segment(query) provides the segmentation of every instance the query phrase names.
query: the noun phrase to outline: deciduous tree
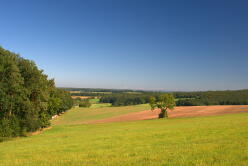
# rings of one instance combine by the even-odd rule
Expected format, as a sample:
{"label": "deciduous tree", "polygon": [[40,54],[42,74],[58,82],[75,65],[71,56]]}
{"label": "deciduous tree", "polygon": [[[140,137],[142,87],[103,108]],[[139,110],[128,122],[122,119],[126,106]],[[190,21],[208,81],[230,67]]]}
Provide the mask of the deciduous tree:
{"label": "deciduous tree", "polygon": [[175,100],[173,96],[174,95],[168,94],[164,94],[160,96],[156,99],[155,97],[150,97],[149,103],[151,107],[151,110],[154,110],[156,108],[160,109],[161,112],[159,114],[159,118],[167,118],[168,116],[167,110],[169,109],[172,110],[174,108],[175,104]]}

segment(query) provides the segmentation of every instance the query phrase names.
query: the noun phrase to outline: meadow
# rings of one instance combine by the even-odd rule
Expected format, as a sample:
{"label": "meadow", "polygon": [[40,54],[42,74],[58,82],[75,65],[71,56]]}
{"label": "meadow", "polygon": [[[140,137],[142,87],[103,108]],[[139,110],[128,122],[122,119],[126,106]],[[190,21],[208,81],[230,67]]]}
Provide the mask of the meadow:
{"label": "meadow", "polygon": [[137,112],[150,109],[149,105],[147,104],[138,105],[132,106],[112,107],[111,106],[110,108],[108,103],[101,103],[93,105],[92,104],[91,108],[82,108],[76,107],[65,113],[65,115],[61,116],[54,120],[53,121],[53,125],[64,125],[79,124],[83,124],[88,121],[92,120],[96,120],[108,118],[126,114],[134,112]]}
{"label": "meadow", "polygon": [[125,122],[98,124],[81,124],[85,121],[115,116],[145,109],[149,105],[140,105],[138,106],[116,107],[92,108],[75,108],[71,110],[52,122],[53,124],[51,129],[45,131],[40,134],[27,137],[16,138],[5,142],[0,143],[0,166],[34,166],[65,166],[110,165],[114,166],[119,165],[123,166],[140,165],[152,165],[156,166],[161,165],[182,165],[189,166],[193,165],[204,166],[214,165],[223,166],[231,166],[235,165],[244,166],[248,164],[248,113],[232,114],[228,114],[220,116],[185,118],[163,119],[147,120],[131,122]]}

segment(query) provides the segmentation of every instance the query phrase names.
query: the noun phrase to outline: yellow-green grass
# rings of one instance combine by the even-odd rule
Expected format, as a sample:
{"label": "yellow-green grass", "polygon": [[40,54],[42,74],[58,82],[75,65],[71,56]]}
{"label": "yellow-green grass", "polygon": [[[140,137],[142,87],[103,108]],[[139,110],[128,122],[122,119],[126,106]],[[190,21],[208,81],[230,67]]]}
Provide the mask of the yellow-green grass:
{"label": "yellow-green grass", "polygon": [[110,103],[94,103],[96,104],[92,104],[90,108],[101,108],[106,107],[110,107],[113,105]]}
{"label": "yellow-green grass", "polygon": [[89,99],[89,101],[93,104],[99,103],[100,99],[98,98],[92,98],[94,99]]}
{"label": "yellow-green grass", "polygon": [[91,120],[95,120],[107,118],[120,115],[127,114],[133,112],[137,112],[145,110],[149,110],[150,108],[148,104],[137,105],[133,106],[113,107],[106,107],[110,105],[108,104],[101,104],[94,106],[93,104],[92,108],[78,108],[80,107],[74,108],[72,109],[63,115],[59,117],[53,121],[53,125],[75,124],[81,124],[87,121]]}
{"label": "yellow-green grass", "polygon": [[[148,166],[158,166],[162,165],[177,166],[192,166],[196,165],[201,166],[248,166],[248,114],[246,113],[217,116],[188,118],[149,120],[129,122],[83,125],[72,125],[75,119],[71,117],[78,115],[83,115],[80,110],[73,110],[63,115],[67,122],[62,118],[57,119],[52,128],[38,135],[23,138],[19,138],[9,141],[0,143],[0,166],[85,166],[90,165],[131,166],[135,165]],[[86,114],[89,118],[82,118],[81,121],[94,119]],[[106,111],[104,107],[96,112]]]}

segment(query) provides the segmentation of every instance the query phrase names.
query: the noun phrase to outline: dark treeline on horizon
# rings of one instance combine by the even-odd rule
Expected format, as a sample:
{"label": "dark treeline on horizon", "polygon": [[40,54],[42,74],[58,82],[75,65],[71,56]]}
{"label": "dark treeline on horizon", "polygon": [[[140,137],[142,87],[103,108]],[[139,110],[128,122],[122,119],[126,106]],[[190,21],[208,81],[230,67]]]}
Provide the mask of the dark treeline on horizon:
{"label": "dark treeline on horizon", "polygon": [[[176,99],[176,105],[179,106],[191,106],[212,105],[247,105],[248,103],[248,90],[234,90],[232,91],[228,90],[226,91],[217,91],[195,92],[172,92],[173,95]],[[149,97],[153,96],[157,98],[162,94],[163,94],[163,92],[156,92],[158,93],[150,92],[144,92],[140,94],[122,94],[124,93],[115,94],[103,95],[100,100],[100,102],[107,103],[112,103],[113,106],[118,106],[131,105],[148,103],[149,99]],[[168,93],[169,92],[164,92],[164,93]]]}
{"label": "dark treeline on horizon", "polygon": [[[95,88],[60,88],[66,90],[66,91],[70,91],[71,95],[74,96],[100,96],[98,97],[112,94],[133,93],[144,93],[147,91],[138,90],[122,89],[111,89]],[[74,92],[76,93],[73,93]],[[79,92],[81,93],[78,93]]]}
{"label": "dark treeline on horizon", "polygon": [[175,103],[179,106],[191,106],[210,105],[248,105],[248,90],[228,90],[226,91],[216,91],[196,92],[178,92],[172,94],[179,100]]}
{"label": "dark treeline on horizon", "polygon": [[60,87],[60,88],[65,90],[68,91],[74,91],[89,92],[110,92],[114,93],[129,92],[146,92],[145,90],[141,90],[125,89],[112,89],[96,88],[72,88]]}
{"label": "dark treeline on horizon", "polygon": [[73,104],[72,100],[69,93],[55,87],[54,79],[49,80],[47,75],[43,74],[43,71],[38,69],[34,62],[23,58],[18,55],[8,51],[0,47],[0,141],[7,137],[20,136],[25,135],[26,132],[32,132],[50,125],[50,120],[53,115],[59,114],[71,108]]}
{"label": "dark treeline on horizon", "polygon": [[146,93],[142,94],[115,94],[103,96],[100,98],[100,102],[105,103],[111,103],[113,107],[114,106],[124,106],[131,105],[144,104],[149,102],[149,98],[152,96],[156,96],[159,94],[151,93]]}
{"label": "dark treeline on horizon", "polygon": [[[200,91],[178,92],[173,92],[149,91],[121,89],[107,89],[85,88],[65,88],[66,90],[70,90],[72,96],[83,96],[100,97],[100,102],[105,103],[110,103],[114,106],[119,106],[132,105],[148,103],[150,95],[156,97],[164,93],[169,93],[173,94],[176,99],[177,106],[189,106],[212,105],[248,105],[248,89],[240,90],[234,90],[212,91]],[[79,93],[77,92],[75,91],[79,91]]]}

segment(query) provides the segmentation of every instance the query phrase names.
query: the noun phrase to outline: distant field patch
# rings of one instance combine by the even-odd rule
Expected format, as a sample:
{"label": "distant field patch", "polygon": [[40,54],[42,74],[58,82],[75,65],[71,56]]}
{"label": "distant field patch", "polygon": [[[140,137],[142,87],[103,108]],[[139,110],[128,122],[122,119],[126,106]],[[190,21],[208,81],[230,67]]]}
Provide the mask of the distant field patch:
{"label": "distant field patch", "polygon": [[98,98],[92,98],[94,99],[89,99],[89,101],[93,104],[99,103],[100,99]]}
{"label": "distant field patch", "polygon": [[98,94],[96,93],[101,94],[112,94],[112,92],[90,92],[88,93]]}
{"label": "distant field patch", "polygon": [[122,93],[131,94],[144,94],[141,92],[135,92],[129,91],[131,92],[124,92]]}
{"label": "distant field patch", "polygon": [[81,91],[69,91],[69,93],[73,93],[78,94],[76,93],[81,93]]}
{"label": "distant field patch", "polygon": [[77,99],[78,98],[83,99],[87,99],[91,97],[87,96],[71,96],[73,99]]}
{"label": "distant field patch", "polygon": [[110,107],[113,105],[110,103],[95,103],[97,104],[92,104],[90,108],[101,108],[106,107]]}

